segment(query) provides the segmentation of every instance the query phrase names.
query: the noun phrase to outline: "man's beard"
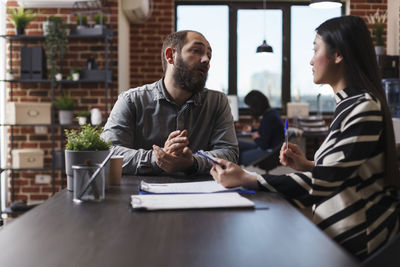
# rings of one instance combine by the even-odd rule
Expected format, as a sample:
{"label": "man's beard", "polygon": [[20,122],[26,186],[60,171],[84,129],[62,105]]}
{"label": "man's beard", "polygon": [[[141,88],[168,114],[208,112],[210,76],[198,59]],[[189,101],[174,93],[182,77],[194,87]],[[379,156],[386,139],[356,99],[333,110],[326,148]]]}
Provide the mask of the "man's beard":
{"label": "man's beard", "polygon": [[[192,68],[188,67],[183,61],[181,57],[178,55],[173,76],[175,82],[177,86],[186,91],[194,93],[198,92],[204,88],[207,78],[208,70],[208,66],[196,66]],[[206,73],[204,76],[200,70],[205,71]]]}

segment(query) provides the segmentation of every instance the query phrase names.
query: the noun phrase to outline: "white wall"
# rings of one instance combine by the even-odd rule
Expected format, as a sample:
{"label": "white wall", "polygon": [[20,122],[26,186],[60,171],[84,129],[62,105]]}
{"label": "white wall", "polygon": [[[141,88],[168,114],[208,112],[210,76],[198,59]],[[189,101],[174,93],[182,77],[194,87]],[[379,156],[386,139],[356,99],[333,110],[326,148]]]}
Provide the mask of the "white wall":
{"label": "white wall", "polygon": [[121,5],[121,0],[119,0],[118,3],[118,87],[119,85],[118,92],[127,91],[130,87],[130,26],[129,22],[123,13]]}
{"label": "white wall", "polygon": [[386,47],[388,56],[389,55],[400,55],[400,1],[398,0],[388,0],[388,10],[387,33],[387,47]]}

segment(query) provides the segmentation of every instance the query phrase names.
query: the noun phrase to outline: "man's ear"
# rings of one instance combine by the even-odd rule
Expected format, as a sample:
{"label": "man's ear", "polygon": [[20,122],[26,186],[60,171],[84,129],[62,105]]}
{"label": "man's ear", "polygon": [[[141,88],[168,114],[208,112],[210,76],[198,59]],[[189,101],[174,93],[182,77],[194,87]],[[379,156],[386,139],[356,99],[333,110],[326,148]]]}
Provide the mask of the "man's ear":
{"label": "man's ear", "polygon": [[166,59],[166,60],[169,64],[173,64],[174,62],[174,54],[175,50],[173,48],[169,47],[165,49],[165,51],[164,55]]}

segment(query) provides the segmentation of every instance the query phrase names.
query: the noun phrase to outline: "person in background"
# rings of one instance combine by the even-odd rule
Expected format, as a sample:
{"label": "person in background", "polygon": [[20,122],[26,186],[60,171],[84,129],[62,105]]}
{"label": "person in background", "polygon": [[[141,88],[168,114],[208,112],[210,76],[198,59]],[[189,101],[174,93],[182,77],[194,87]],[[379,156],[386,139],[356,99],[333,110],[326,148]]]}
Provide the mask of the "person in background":
{"label": "person in background", "polygon": [[201,33],[193,31],[178,31],[167,36],[162,46],[161,57],[164,75],[159,81],[126,91],[120,95],[110,114],[101,137],[106,140],[111,140],[116,154],[124,156],[123,165],[123,172],[127,174],[155,174],[183,172],[187,174],[208,173],[212,165],[207,160],[193,153],[199,150],[205,150],[205,154],[236,162],[238,157],[237,141],[232,116],[226,94],[204,88],[207,78],[212,52],[210,44]]}
{"label": "person in background", "polygon": [[246,165],[260,158],[269,153],[269,150],[281,145],[284,139],[284,134],[283,123],[281,118],[279,112],[272,108],[271,107],[268,98],[262,93],[256,90],[252,90],[245,96],[244,101],[249,107],[250,112],[254,119],[257,120],[262,116],[258,129],[253,130],[250,126],[244,129],[244,131],[250,132],[254,142],[248,142],[239,140],[239,164]]}
{"label": "person in background", "polygon": [[314,55],[311,61],[315,84],[331,84],[337,103],[328,135],[315,155],[313,161],[307,160],[296,145],[282,146],[280,153],[281,163],[298,171],[287,175],[255,175],[245,172],[235,164],[222,159],[216,159],[219,163],[225,165],[225,170],[217,165],[212,166],[211,173],[215,180],[227,187],[245,186],[251,188],[260,188],[273,192],[278,192],[302,207],[313,206],[313,221],[330,237],[362,261],[377,250],[399,233],[400,207],[396,189],[400,188],[400,178],[396,155],[392,121],[381,83],[374,49],[368,28],[361,18],[354,16],[344,16],[327,20],[317,28],[314,44]]}

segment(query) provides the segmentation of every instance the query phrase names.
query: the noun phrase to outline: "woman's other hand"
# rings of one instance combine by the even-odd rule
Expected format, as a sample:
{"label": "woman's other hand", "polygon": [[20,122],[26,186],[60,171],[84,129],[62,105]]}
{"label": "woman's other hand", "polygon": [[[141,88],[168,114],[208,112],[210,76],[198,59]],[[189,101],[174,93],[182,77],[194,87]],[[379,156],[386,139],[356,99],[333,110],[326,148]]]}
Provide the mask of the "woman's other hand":
{"label": "woman's other hand", "polygon": [[220,164],[214,164],[210,171],[210,173],[213,177],[215,181],[227,188],[237,187],[241,186],[253,189],[258,188],[257,180],[256,176],[246,172],[241,168],[237,165],[229,161],[217,158],[216,157],[216,161]]}
{"label": "woman's other hand", "polygon": [[252,131],[252,126],[247,124],[245,124],[244,126],[243,124],[242,131],[243,132],[247,132],[248,133]]}
{"label": "woman's other hand", "polygon": [[252,138],[255,139],[260,138],[260,135],[258,131],[252,133]]}
{"label": "woman's other hand", "polygon": [[280,151],[280,162],[283,166],[287,166],[292,168],[298,171],[311,171],[314,165],[313,161],[310,161],[306,159],[304,155],[303,155],[299,146],[291,143],[288,143],[288,147],[286,150],[286,143],[283,143],[283,144]]}

